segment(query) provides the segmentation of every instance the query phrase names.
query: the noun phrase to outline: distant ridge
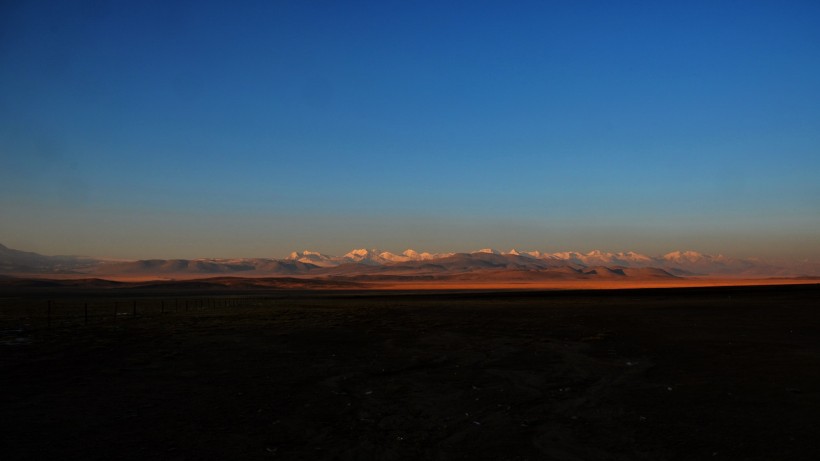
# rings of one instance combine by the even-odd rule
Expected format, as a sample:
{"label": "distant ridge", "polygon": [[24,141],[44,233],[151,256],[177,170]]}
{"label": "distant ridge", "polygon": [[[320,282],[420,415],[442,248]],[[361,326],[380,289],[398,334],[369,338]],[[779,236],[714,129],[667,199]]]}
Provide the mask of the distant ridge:
{"label": "distant ridge", "polygon": [[224,276],[261,277],[278,276],[307,277],[463,277],[496,276],[505,271],[509,277],[523,278],[588,277],[605,278],[648,278],[706,276],[752,277],[810,277],[820,275],[820,265],[808,263],[792,266],[771,264],[763,261],[704,254],[694,251],[673,251],[660,256],[649,256],[632,251],[620,252],[591,251],[586,253],[569,251],[553,253],[512,249],[505,251],[488,248],[466,253],[440,253],[420,252],[410,249],[397,253],[376,249],[355,249],[339,257],[308,250],[291,252],[286,258],[242,258],[158,259],[127,261],[113,261],[73,256],[48,256],[12,249],[0,244],[0,275],[56,274],[92,277],[135,276],[171,278],[197,276]]}
{"label": "distant ridge", "polygon": [[0,273],[11,274],[52,273],[81,273],[94,267],[98,261],[92,258],[73,256],[46,256],[36,253],[17,250],[9,248],[4,245],[0,244]]}

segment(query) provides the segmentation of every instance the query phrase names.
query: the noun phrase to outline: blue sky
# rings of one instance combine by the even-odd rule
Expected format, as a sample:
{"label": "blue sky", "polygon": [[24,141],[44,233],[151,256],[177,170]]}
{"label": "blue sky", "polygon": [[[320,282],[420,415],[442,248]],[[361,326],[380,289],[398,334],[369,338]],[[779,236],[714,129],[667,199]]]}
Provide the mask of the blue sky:
{"label": "blue sky", "polygon": [[354,247],[465,251],[489,246],[548,250],[634,250],[654,254],[681,249],[749,256],[820,259],[820,5],[816,2],[525,2],[350,2],[119,2],[3,2],[0,13],[0,244],[43,252],[121,257],[280,256],[304,247],[338,255]]}

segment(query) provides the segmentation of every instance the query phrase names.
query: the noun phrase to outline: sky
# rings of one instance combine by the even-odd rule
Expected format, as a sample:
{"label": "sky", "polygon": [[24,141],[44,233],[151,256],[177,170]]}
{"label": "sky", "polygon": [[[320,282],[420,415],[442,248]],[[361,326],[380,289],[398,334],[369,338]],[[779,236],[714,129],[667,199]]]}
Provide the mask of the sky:
{"label": "sky", "polygon": [[336,255],[361,247],[393,250],[468,251],[486,247],[549,251],[632,250],[654,255],[684,249],[735,256],[820,261],[820,2],[731,1],[347,2],[345,1],[208,2],[7,1],[0,4],[0,244],[30,251],[124,258],[219,257],[282,257],[294,250],[310,249]]}

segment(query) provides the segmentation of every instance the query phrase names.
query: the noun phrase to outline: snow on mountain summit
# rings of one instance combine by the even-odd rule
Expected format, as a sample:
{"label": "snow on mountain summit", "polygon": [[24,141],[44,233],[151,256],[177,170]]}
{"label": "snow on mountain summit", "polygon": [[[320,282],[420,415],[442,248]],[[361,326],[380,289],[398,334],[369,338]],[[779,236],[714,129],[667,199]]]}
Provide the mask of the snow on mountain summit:
{"label": "snow on mountain summit", "polygon": [[416,251],[411,249],[407,249],[401,254],[409,259],[407,260],[416,261],[422,261],[442,258],[451,256],[455,253],[450,252],[448,253],[436,253],[422,252],[420,253]]}
{"label": "snow on mountain summit", "polygon": [[322,267],[332,266],[336,265],[331,257],[320,253],[307,250],[300,252],[293,251],[286,259],[304,263],[313,264]]}
{"label": "snow on mountain summit", "polygon": [[371,249],[361,248],[352,250],[342,256],[332,256],[307,250],[291,252],[286,259],[296,261],[314,264],[319,266],[326,267],[337,266],[341,264],[357,263],[375,265],[380,265],[404,262],[433,260],[451,256],[455,253],[441,253],[419,252],[412,249],[408,249],[399,254],[379,249]]}
{"label": "snow on mountain summit", "polygon": [[705,258],[706,256],[698,252],[690,250],[684,251],[677,251],[671,252],[664,255],[663,258],[668,261],[681,262],[696,262],[701,260]]}
{"label": "snow on mountain summit", "polygon": [[365,249],[354,249],[342,256],[346,258],[357,259],[362,259],[367,258],[374,254],[381,252],[381,250],[377,250],[375,249],[371,250]]}
{"label": "snow on mountain summit", "polygon": [[341,262],[350,263],[375,264],[381,264],[381,258],[378,256],[385,251],[377,249],[363,249],[354,249],[342,256]]}

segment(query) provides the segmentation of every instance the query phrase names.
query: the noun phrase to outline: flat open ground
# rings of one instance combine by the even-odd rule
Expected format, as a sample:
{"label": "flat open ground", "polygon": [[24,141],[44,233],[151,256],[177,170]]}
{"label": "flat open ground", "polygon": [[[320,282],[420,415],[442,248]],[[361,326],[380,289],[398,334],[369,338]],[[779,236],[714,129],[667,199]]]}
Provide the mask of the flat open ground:
{"label": "flat open ground", "polygon": [[[0,291],[0,458],[5,459],[337,459],[348,460],[437,459],[672,460],[723,459],[775,460],[820,459],[820,285],[600,291],[444,293],[78,290],[22,290],[10,288]],[[52,300],[51,326],[47,316],[47,300]]]}

